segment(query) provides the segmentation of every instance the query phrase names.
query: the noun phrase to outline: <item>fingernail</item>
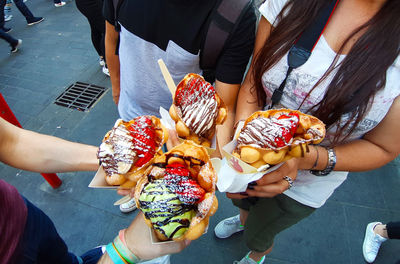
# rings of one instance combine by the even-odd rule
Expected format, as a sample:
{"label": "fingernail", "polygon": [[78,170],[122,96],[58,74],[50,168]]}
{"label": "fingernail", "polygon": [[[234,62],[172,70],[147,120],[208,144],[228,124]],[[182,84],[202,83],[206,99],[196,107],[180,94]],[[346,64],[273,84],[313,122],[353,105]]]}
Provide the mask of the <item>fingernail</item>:
{"label": "fingernail", "polygon": [[257,182],[255,181],[253,181],[248,184],[249,186],[253,186],[257,185]]}
{"label": "fingernail", "polygon": [[244,196],[248,196],[249,195],[245,192],[240,192],[239,194]]}

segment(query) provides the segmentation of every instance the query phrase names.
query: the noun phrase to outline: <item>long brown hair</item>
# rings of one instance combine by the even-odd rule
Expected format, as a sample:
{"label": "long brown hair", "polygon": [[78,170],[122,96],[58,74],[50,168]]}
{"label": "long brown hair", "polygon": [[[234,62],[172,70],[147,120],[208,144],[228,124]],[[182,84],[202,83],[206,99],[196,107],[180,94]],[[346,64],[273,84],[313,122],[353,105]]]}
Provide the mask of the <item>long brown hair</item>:
{"label": "long brown hair", "polygon": [[[388,68],[400,54],[400,0],[387,0],[378,12],[368,21],[357,29],[345,40],[338,53],[339,55],[348,41],[361,30],[365,31],[352,47],[350,51],[341,63],[337,66],[338,54],[329,68],[308,94],[328,76],[334,68],[338,66],[338,70],[330,83],[322,100],[310,109],[311,113],[323,121],[329,127],[339,123],[344,113],[350,117],[344,125],[338,126],[338,130],[331,144],[336,145],[340,139],[348,137],[365,115],[376,92],[385,87],[386,81],[386,72]],[[276,19],[278,23],[271,33],[269,38],[258,54],[255,54],[255,62],[252,73],[255,81],[255,86],[252,91],[256,90],[260,107],[265,104],[266,98],[261,79],[264,72],[270,69],[286,54],[294,43],[300,32],[307,28],[317,15],[319,11],[329,0],[289,0]]]}

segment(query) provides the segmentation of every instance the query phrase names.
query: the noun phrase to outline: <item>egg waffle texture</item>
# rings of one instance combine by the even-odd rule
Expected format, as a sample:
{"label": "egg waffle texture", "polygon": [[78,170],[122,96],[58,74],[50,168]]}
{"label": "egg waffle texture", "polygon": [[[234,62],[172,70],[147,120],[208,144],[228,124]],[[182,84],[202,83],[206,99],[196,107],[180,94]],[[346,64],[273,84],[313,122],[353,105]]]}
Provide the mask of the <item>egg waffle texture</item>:
{"label": "egg waffle texture", "polygon": [[162,155],[157,157],[148,169],[145,176],[141,178],[137,184],[135,191],[135,200],[138,208],[142,210],[147,224],[153,229],[158,239],[162,241],[171,240],[180,241],[184,239],[194,240],[200,237],[205,231],[209,222],[209,217],[215,213],[218,207],[218,203],[215,193],[217,177],[216,173],[213,167],[206,149],[198,145],[191,141],[187,140]]}
{"label": "egg waffle texture", "polygon": [[296,110],[284,109],[274,109],[266,111],[259,111],[254,113],[246,120],[244,125],[237,137],[237,146],[232,154],[256,168],[267,165],[274,165],[294,157],[302,157],[307,152],[309,152],[308,144],[319,144],[325,136],[326,131],[324,123],[314,116],[308,115]]}
{"label": "egg waffle texture", "polygon": [[126,122],[121,119],[117,120],[114,126],[105,136],[102,143],[99,148],[97,155],[106,174],[105,178],[108,185],[119,185],[125,188],[131,188],[135,186],[137,181],[154,159],[156,155],[161,154],[162,145],[168,140],[168,130],[163,126],[158,118],[153,116],[140,116]]}
{"label": "egg waffle texture", "polygon": [[175,122],[176,131],[181,138],[191,140],[200,145],[210,147],[212,139],[215,133],[216,125],[221,124],[224,122],[227,116],[227,109],[222,100],[218,95],[212,85],[204,80],[202,76],[192,73],[188,73],[178,85],[175,94],[173,103],[170,108],[169,112],[171,117]]}

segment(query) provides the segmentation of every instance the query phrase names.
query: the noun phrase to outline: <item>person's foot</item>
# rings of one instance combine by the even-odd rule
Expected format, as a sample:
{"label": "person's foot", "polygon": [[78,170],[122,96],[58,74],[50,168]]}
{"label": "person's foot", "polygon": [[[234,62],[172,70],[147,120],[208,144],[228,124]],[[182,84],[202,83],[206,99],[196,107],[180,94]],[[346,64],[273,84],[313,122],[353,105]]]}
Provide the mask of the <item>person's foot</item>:
{"label": "person's foot", "polygon": [[[94,264],[98,263],[99,259],[101,258],[105,251],[106,246],[104,245],[102,245],[94,248],[86,252],[78,258],[79,263],[86,264]],[[82,261],[82,262],[80,261],[81,259]]]}
{"label": "person's foot", "polygon": [[15,45],[11,45],[11,52],[14,53],[18,51],[18,49],[22,43],[22,40],[20,39],[18,39],[17,43]]}
{"label": "person's foot", "polygon": [[225,219],[218,223],[214,230],[215,234],[218,238],[227,238],[236,233],[244,230],[244,226],[241,223],[240,219],[240,215],[238,215]]}
{"label": "person's foot", "polygon": [[101,57],[100,56],[99,61],[100,66],[104,66],[105,65],[105,61],[103,57]]}
{"label": "person's foot", "polygon": [[57,7],[61,7],[67,4],[66,3],[66,2],[61,1],[60,3],[55,3],[54,6]]}
{"label": "person's foot", "polygon": [[264,263],[265,257],[265,256],[259,261],[258,262],[249,257],[249,256],[251,252],[248,252],[245,257],[244,257],[239,261],[235,261],[232,263],[237,264],[260,264]]}
{"label": "person's foot", "polygon": [[110,76],[108,68],[106,64],[105,64],[102,69],[103,73],[108,76]]}
{"label": "person's foot", "polygon": [[8,28],[3,26],[2,29],[5,33],[8,33],[12,31],[12,28]]}
{"label": "person's foot", "polygon": [[34,17],[28,21],[28,26],[30,26],[41,22],[45,19],[43,17]]}
{"label": "person's foot", "polygon": [[7,22],[11,20],[13,16],[14,15],[8,14],[6,15],[4,15],[4,21]]}
{"label": "person's foot", "polygon": [[128,201],[128,202],[121,204],[119,208],[120,208],[120,211],[124,213],[128,213],[133,211],[137,209],[135,199],[133,198]]}
{"label": "person's foot", "polygon": [[374,228],[378,225],[383,223],[377,222],[372,222],[367,225],[363,245],[363,255],[366,262],[370,263],[374,262],[375,259],[377,255],[382,242],[386,241],[388,239],[379,235],[374,232]]}

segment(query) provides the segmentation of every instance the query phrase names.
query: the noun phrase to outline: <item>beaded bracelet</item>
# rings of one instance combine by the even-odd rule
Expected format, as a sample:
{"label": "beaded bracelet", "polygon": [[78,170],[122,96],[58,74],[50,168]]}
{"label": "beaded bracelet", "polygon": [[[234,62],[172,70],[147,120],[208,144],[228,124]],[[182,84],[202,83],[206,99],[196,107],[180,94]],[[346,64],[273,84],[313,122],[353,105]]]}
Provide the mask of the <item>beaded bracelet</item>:
{"label": "beaded bracelet", "polygon": [[126,245],[124,236],[125,234],[125,229],[119,231],[119,235],[115,237],[114,241],[113,242],[115,247],[117,251],[123,258],[127,263],[132,264],[139,263],[140,259],[135,255],[132,252]]}
{"label": "beaded bracelet", "polygon": [[128,264],[120,255],[115,248],[112,241],[106,246],[106,250],[109,256],[114,264]]}

